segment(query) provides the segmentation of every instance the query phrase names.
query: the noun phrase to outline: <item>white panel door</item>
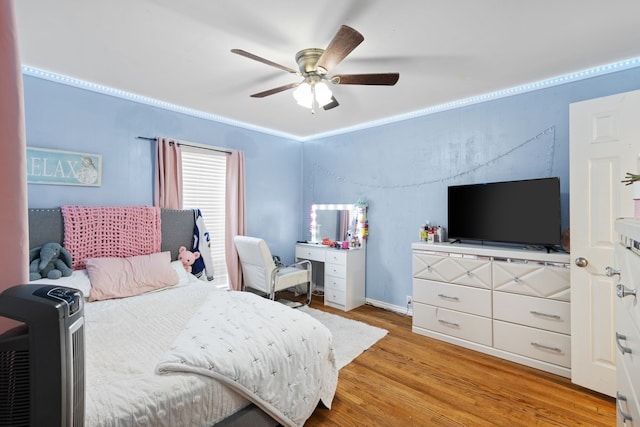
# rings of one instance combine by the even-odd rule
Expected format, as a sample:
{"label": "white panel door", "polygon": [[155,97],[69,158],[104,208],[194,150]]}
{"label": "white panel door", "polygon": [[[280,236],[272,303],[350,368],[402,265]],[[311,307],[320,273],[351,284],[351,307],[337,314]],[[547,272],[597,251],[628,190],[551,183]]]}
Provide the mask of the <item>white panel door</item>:
{"label": "white panel door", "polygon": [[634,212],[631,187],[620,183],[626,172],[640,173],[638,162],[640,151],[640,90],[572,104],[570,108],[570,168],[571,278],[572,382],[611,396],[615,396],[616,386],[614,329],[615,325],[615,291],[616,279],[605,276],[605,267],[614,265],[613,256],[615,242],[614,221],[616,217],[632,217]]}

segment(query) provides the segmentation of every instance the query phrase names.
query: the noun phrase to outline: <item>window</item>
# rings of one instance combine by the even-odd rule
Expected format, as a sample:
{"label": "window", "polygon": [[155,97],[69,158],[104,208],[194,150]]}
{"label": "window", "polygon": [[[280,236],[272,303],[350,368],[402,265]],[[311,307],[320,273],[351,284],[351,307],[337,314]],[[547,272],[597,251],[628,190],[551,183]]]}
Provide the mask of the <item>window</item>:
{"label": "window", "polygon": [[228,279],[225,257],[225,199],[226,177],[226,154],[222,152],[181,144],[183,179],[183,205],[185,209],[197,208],[201,210],[205,224],[210,235],[211,243],[211,253],[215,277],[215,283],[219,286],[227,286]]}

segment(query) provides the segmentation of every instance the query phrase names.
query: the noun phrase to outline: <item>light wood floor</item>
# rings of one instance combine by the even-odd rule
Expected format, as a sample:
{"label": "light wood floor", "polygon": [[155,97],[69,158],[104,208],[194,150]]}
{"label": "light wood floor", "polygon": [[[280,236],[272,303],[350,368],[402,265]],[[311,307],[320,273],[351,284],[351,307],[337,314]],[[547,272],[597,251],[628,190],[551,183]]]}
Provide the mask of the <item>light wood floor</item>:
{"label": "light wood floor", "polygon": [[[615,426],[616,414],[614,399],[577,386],[568,379],[419,335],[411,332],[411,317],[367,305],[345,313],[323,305],[322,297],[313,296],[312,307],[387,329],[389,334],[340,371],[338,387],[331,409],[318,408],[304,426],[569,426]],[[290,295],[282,295],[286,298],[295,299]]]}

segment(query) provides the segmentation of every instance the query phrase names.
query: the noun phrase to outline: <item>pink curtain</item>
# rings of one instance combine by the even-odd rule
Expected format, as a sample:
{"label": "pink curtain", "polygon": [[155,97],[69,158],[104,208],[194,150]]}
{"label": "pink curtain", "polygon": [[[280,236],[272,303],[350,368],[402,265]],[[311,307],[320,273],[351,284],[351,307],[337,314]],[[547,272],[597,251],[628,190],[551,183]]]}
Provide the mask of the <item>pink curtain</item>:
{"label": "pink curtain", "polygon": [[182,170],[181,151],[179,145],[176,141],[166,138],[158,137],[156,144],[156,162],[155,175],[154,204],[156,207],[172,209],[182,209]]}
{"label": "pink curtain", "polygon": [[[2,256],[0,256],[0,291],[28,281],[29,247],[28,235],[26,146],[23,89],[13,0],[0,1],[0,135],[2,135],[2,156],[0,156],[0,216],[0,236],[2,236]],[[0,318],[0,333],[10,326],[4,318]]]}
{"label": "pink curtain", "polygon": [[227,156],[226,175],[226,195],[225,206],[226,204],[225,245],[226,261],[229,278],[229,287],[233,290],[242,290],[242,271],[238,256],[233,240],[236,235],[246,235],[245,198],[245,182],[244,153],[241,151],[232,150],[231,154]]}

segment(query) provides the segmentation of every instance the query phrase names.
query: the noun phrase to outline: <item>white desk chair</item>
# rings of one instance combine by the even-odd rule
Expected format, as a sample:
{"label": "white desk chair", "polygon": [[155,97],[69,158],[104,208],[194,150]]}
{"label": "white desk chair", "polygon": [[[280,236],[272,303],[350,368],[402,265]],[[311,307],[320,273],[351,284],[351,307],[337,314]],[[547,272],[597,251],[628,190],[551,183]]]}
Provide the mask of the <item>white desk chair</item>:
{"label": "white desk chair", "polygon": [[306,305],[310,305],[312,294],[312,266],[310,261],[306,260],[298,262],[289,266],[276,266],[271,253],[265,241],[259,238],[244,236],[235,236],[234,241],[240,260],[245,288],[249,288],[264,292],[274,301],[276,292],[302,284],[307,283],[307,294]]}

